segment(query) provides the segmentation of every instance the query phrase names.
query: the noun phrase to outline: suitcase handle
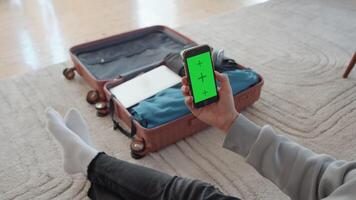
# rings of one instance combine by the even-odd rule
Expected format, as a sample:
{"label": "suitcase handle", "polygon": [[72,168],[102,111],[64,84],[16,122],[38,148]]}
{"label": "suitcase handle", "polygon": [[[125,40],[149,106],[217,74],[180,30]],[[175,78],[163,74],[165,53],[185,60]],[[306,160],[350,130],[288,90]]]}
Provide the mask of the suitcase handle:
{"label": "suitcase handle", "polygon": [[131,130],[129,131],[122,127],[119,122],[115,119],[115,112],[113,100],[113,96],[110,97],[109,106],[109,111],[112,119],[113,125],[113,129],[115,130],[119,129],[119,131],[125,135],[130,138],[134,137],[136,133],[136,129],[137,130],[134,124],[133,119],[131,119]]}
{"label": "suitcase handle", "polygon": [[120,125],[120,123],[115,120],[113,120],[113,129],[115,130],[119,129],[119,131],[123,133],[125,135],[130,138],[133,138],[135,136],[136,132],[136,127],[134,125],[133,120],[131,120],[131,131],[129,131],[124,128]]}

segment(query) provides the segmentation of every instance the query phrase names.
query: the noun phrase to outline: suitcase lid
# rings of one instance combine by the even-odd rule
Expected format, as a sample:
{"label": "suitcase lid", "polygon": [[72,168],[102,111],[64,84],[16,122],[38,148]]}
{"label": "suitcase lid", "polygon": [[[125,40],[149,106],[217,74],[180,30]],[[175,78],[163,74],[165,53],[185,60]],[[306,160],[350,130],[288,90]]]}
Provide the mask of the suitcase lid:
{"label": "suitcase lid", "polygon": [[171,29],[163,26],[154,26],[145,28],[121,34],[107,38],[84,44],[73,47],[70,51],[72,55],[78,60],[81,65],[85,67],[90,74],[97,80],[112,80],[121,77],[131,77],[135,76],[143,71],[149,70],[163,62],[165,56],[171,53],[177,53],[184,49],[187,46],[191,46],[196,44],[195,42]]}

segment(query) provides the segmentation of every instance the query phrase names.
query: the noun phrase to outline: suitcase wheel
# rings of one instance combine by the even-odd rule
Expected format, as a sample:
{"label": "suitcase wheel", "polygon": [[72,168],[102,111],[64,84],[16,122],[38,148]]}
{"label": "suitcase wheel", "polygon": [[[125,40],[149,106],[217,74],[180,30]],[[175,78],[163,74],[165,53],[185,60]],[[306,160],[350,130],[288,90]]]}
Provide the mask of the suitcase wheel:
{"label": "suitcase wheel", "polygon": [[97,102],[95,105],[95,106],[97,113],[96,113],[98,117],[104,117],[108,115],[110,111],[108,107],[106,102],[104,102],[100,101],[102,102]]}
{"label": "suitcase wheel", "polygon": [[144,151],[145,147],[144,141],[139,139],[133,139],[130,146],[131,150],[131,157],[135,159],[139,159],[145,156],[145,155],[141,153]]}
{"label": "suitcase wheel", "polygon": [[63,73],[64,77],[68,80],[70,80],[74,79],[75,75],[75,68],[73,67],[71,68],[65,68],[62,73]]}
{"label": "suitcase wheel", "polygon": [[94,90],[92,90],[88,92],[87,95],[86,99],[89,104],[96,104],[94,103],[98,102],[99,98],[99,95],[98,91]]}
{"label": "suitcase wheel", "polygon": [[131,157],[135,159],[140,159],[144,157],[146,155],[141,155],[136,153],[132,151],[131,152]]}

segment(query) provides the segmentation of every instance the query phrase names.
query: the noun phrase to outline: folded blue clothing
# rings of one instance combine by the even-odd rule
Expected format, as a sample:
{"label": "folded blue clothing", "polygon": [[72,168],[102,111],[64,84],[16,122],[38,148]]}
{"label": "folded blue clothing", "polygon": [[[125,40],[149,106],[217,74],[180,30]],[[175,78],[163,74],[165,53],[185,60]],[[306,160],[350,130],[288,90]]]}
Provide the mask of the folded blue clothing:
{"label": "folded blue clothing", "polygon": [[[182,84],[178,84],[170,88],[164,90],[149,98],[130,108],[129,111],[138,122],[144,127],[149,128],[153,128],[184,116],[190,113],[184,102],[184,97],[181,92],[180,88]],[[249,69],[239,70],[240,69],[236,70],[223,72],[228,75],[233,93],[235,95],[242,91],[259,82],[259,78],[256,73]]]}

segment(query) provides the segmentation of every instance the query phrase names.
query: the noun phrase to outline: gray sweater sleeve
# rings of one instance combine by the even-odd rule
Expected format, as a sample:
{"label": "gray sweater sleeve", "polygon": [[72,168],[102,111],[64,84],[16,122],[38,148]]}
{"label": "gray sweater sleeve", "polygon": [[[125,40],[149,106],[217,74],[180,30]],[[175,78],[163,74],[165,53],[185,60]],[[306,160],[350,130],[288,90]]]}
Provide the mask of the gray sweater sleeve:
{"label": "gray sweater sleeve", "polygon": [[261,127],[258,126],[240,114],[230,129],[224,141],[224,147],[245,157],[247,162],[251,165],[263,176],[270,180],[292,199],[299,200],[315,200],[319,199],[332,200],[356,200],[356,162],[350,162],[339,160],[327,155],[317,154],[310,150],[292,141],[281,135],[277,135],[273,129],[268,125]]}

